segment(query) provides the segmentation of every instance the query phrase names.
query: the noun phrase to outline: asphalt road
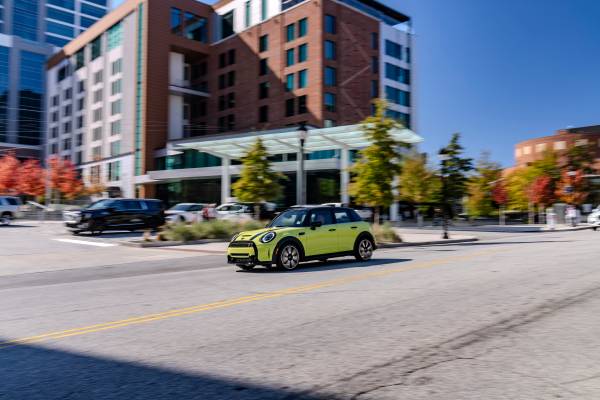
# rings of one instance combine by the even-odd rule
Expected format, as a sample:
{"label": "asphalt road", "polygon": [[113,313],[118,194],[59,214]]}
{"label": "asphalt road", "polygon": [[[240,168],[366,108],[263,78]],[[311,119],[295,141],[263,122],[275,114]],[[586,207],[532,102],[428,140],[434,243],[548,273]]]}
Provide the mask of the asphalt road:
{"label": "asphalt road", "polygon": [[[56,242],[49,232],[28,231],[32,249],[31,260],[12,247],[19,241],[7,230],[0,232],[0,348],[0,399],[487,399],[600,399],[600,233],[590,231],[507,235],[472,244],[380,250],[373,261],[361,264],[347,259],[326,264],[314,263],[288,274],[259,270],[247,273],[225,265],[222,256],[114,247],[81,250],[77,243]],[[52,264],[44,270],[44,251],[51,253],[55,245],[70,264],[61,270]],[[78,260],[84,254],[94,260]]]}

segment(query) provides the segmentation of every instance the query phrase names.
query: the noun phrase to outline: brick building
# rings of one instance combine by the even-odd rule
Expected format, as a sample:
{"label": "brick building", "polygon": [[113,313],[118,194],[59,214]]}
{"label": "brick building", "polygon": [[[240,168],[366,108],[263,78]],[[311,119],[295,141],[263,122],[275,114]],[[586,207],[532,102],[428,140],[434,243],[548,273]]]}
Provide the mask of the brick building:
{"label": "brick building", "polygon": [[[217,152],[180,147],[198,139],[226,137],[238,138],[263,132],[290,132],[302,125],[315,129],[356,124],[372,113],[372,99],[381,96],[389,100],[388,114],[411,127],[411,49],[410,18],[373,0],[222,0],[212,6],[193,0],[127,0],[52,57],[48,64],[48,120],[47,153],[71,158],[81,170],[86,181],[120,188],[123,195],[158,197],[171,203],[179,201],[223,201],[220,167],[224,158]],[[309,202],[339,200],[341,150],[330,149],[306,153]],[[297,153],[290,145],[290,152],[274,155],[275,166],[289,176],[286,203],[294,203]],[[231,161],[234,176],[236,159]]]}

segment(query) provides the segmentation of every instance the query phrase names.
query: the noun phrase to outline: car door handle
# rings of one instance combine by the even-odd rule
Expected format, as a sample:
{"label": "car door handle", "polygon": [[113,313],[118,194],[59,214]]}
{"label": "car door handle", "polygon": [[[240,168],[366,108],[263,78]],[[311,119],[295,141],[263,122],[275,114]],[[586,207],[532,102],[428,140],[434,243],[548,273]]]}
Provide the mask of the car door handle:
{"label": "car door handle", "polygon": [[334,228],[329,229],[330,233],[332,231],[336,231],[336,229]]}
{"label": "car door handle", "polygon": [[299,232],[298,236],[299,234],[299,236],[304,235],[305,235],[305,232]]}
{"label": "car door handle", "polygon": [[352,226],[351,229],[357,229],[357,226]]}

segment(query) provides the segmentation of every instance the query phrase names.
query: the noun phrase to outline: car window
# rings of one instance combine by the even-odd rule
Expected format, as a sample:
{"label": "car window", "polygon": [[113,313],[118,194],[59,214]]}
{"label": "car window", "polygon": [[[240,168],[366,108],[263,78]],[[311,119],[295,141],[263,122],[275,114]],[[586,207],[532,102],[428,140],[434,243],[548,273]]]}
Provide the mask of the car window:
{"label": "car window", "polygon": [[278,215],[269,225],[271,227],[299,227],[304,226],[304,222],[307,214],[307,210],[303,209],[292,209],[284,212]]}
{"label": "car window", "polygon": [[336,223],[348,223],[352,221],[352,220],[349,214],[348,210],[338,209],[339,210],[335,210],[335,217]]}
{"label": "car window", "polygon": [[189,209],[189,211],[198,211],[202,210],[203,207],[200,205],[192,205]]}
{"label": "car window", "polygon": [[315,210],[311,213],[310,222],[311,224],[315,222],[321,222],[322,225],[326,225],[333,224],[333,216],[331,210],[325,209],[321,210]]}
{"label": "car window", "polygon": [[16,198],[13,198],[10,197],[6,198],[6,200],[10,206],[11,205],[15,206],[19,205],[19,204]]}
{"label": "car window", "polygon": [[162,202],[158,201],[145,201],[145,203],[148,209],[151,210],[160,210],[162,207]]}
{"label": "car window", "polygon": [[4,199],[5,198],[0,198],[0,205],[5,205],[7,204]]}
{"label": "car window", "polygon": [[132,200],[127,200],[123,201],[124,204],[124,208],[128,210],[141,210],[142,208],[140,201]]}

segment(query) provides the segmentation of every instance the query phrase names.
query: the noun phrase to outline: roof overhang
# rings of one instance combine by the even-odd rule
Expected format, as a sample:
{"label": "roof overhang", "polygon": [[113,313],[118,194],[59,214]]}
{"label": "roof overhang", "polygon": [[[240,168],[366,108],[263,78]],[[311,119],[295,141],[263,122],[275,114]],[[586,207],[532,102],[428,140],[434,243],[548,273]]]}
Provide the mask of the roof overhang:
{"label": "roof overhang", "polygon": [[[255,142],[257,138],[261,139],[270,155],[293,153],[299,152],[300,132],[297,127],[285,127],[287,128],[265,131],[259,131],[227,135],[214,135],[187,139],[169,143],[172,150],[181,150],[192,149],[222,157],[236,159],[242,158]],[[372,143],[367,139],[363,131],[364,125],[347,125],[327,128],[316,128],[308,127],[304,148],[305,153],[326,150],[332,150],[344,148],[351,149],[360,149],[368,146]],[[422,142],[422,138],[411,130],[403,128],[393,128],[390,133],[397,142],[411,144]]]}

